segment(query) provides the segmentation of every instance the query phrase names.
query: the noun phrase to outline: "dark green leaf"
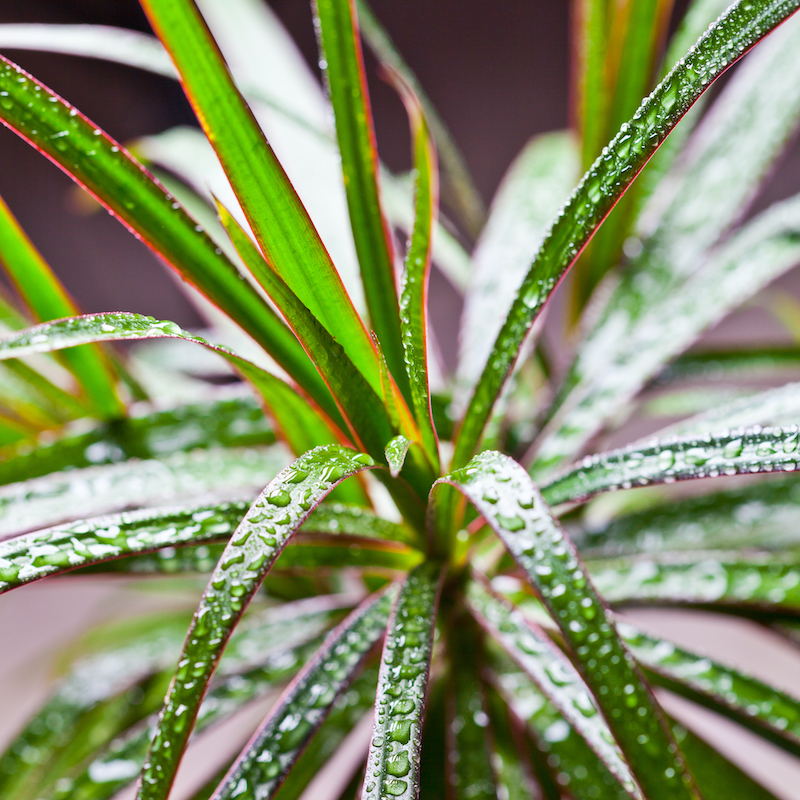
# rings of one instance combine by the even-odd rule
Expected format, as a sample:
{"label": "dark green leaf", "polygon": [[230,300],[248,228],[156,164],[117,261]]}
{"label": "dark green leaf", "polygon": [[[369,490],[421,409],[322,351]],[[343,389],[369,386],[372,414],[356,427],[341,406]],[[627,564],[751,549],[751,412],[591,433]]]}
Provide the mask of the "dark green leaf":
{"label": "dark green leaf", "polygon": [[465,468],[452,472],[442,479],[457,487],[484,517],[506,546],[537,590],[576,658],[582,676],[594,696],[644,795],[650,800],[697,796],[655,699],[617,633],[601,598],[590,583],[577,551],[551,514],[525,470],[510,458],[499,453],[488,451],[476,456]]}
{"label": "dark green leaf", "polygon": [[313,507],[340,481],[374,465],[371,457],[337,446],[318,447],[303,455],[271,481],[250,508],[231,539],[205,590],[191,627],[159,721],[159,726],[139,788],[139,797],[163,800],[168,794],[206,688],[228,639],[247,605],[290,538],[309,515]]}
{"label": "dark green leaf", "polygon": [[439,591],[443,572],[441,566],[433,562],[426,562],[412,571],[401,588],[391,615],[382,657],[373,728],[363,792],[363,800],[386,797],[416,798],[419,792],[419,771],[422,737],[422,721],[432,650]]}
{"label": "dark green leaf", "polygon": [[308,742],[321,726],[336,700],[346,688],[370,651],[385,632],[396,591],[393,586],[390,591],[368,599],[334,630],[300,673],[236,760],[225,778],[213,795],[214,800],[223,800],[240,797],[244,800],[252,800],[273,797],[288,772],[292,768]]}
{"label": "dark green leaf", "polygon": [[696,437],[670,437],[587,457],[576,467],[551,481],[541,490],[547,502],[552,505],[585,499],[600,492],[632,487],[727,475],[780,471],[790,472],[796,470],[800,435],[795,425],[788,428],[761,428],[739,429]]}
{"label": "dark green leaf", "polygon": [[625,124],[584,177],[551,229],[522,284],[475,390],[459,434],[453,465],[459,468],[469,459],[477,445],[492,408],[513,365],[528,330],[558,282],[636,176],[682,116],[707,87],[746,51],[798,9],[798,0],[749,2],[736,2],[718,22],[703,35],[696,45],[642,104],[630,122]]}
{"label": "dark green leaf", "polygon": [[378,159],[355,8],[349,0],[315,0],[316,25],[320,50],[334,114],[352,228],[372,327],[376,333],[390,370],[405,396],[410,399],[401,340],[399,311],[393,264],[394,256],[390,233],[381,209],[378,182]]}

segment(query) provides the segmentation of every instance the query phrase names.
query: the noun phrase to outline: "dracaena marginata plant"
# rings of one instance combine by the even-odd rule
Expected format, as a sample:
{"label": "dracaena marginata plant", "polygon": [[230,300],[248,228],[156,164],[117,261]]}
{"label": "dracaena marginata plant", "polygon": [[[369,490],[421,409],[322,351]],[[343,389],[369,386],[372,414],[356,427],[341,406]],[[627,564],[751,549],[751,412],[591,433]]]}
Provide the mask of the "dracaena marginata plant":
{"label": "dracaena marginata plant", "polygon": [[[281,691],[245,748],[196,776],[197,798],[297,798],[330,761],[324,788],[332,798],[539,798],[671,800],[774,797],[770,791],[661,709],[662,688],[705,706],[796,757],[800,755],[800,701],[780,689],[638,627],[618,614],[634,603],[695,608],[753,619],[790,643],[800,634],[799,487],[792,473],[800,462],[800,384],[748,392],[754,376],[776,383],[800,362],[797,347],[684,352],[709,328],[800,261],[800,196],[746,217],[745,209],[800,121],[800,0],[695,0],[669,41],[670,0],[575,0],[574,130],[536,137],[515,160],[487,214],[448,131],[377,18],[362,0],[315,0],[322,82],[312,75],[267,5],[248,0],[141,0],[155,36],[99,26],[0,25],[0,47],[38,49],[127,63],[180,80],[200,124],[137,141],[127,149],[6,57],[0,61],[0,119],[91,194],[178,273],[210,323],[202,338],[169,322],[124,312],[82,315],[5,205],[0,205],[0,258],[14,290],[0,296],[0,536],[0,593],[55,574],[122,574],[134,582],[169,573],[182,589],[205,585],[193,617],[171,610],[94,634],[55,691],[0,757],[0,796],[7,800],[110,798],[130,784],[142,800],[166,800],[188,744],[256,699]],[[403,177],[380,166],[361,49],[371,48],[407,107],[414,169]],[[432,266],[464,294],[460,360],[454,377],[444,376],[429,338],[427,288]],[[573,362],[561,376],[536,339],[546,302],[569,271]],[[603,452],[602,439],[633,415],[684,419],[622,449]],[[232,389],[201,380],[218,362],[242,378]],[[755,46],[706,110],[705,90]],[[114,341],[161,340],[118,352]],[[729,485],[726,475],[774,473]]]}

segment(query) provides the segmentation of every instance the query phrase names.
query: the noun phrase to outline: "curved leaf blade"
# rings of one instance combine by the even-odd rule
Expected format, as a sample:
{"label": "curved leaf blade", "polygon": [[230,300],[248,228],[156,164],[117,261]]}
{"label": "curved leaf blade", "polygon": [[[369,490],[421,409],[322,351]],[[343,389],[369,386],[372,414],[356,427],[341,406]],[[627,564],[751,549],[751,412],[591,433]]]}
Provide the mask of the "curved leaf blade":
{"label": "curved leaf blade", "polygon": [[550,505],[583,500],[600,492],[678,481],[751,473],[793,471],[797,468],[797,451],[800,441],[797,426],[787,427],[738,429],[697,437],[672,437],[647,443],[642,446],[633,445],[606,453],[588,456],[577,466],[548,483],[541,491]]}
{"label": "curved leaf blade", "polygon": [[[179,338],[199,344],[219,354],[239,370],[260,392],[293,449],[302,452],[320,443],[329,443],[333,438],[331,424],[300,398],[288,384],[226,348],[212,344],[183,330],[173,322],[156,320],[142,315],[123,313],[107,313],[90,315],[45,323],[25,330],[0,336],[0,360],[19,357],[36,353],[51,352],[85,343],[166,338]],[[335,419],[341,418],[334,404]]]}
{"label": "curved leaf blade", "polygon": [[168,794],[206,688],[228,639],[244,610],[289,539],[308,516],[315,505],[342,480],[375,465],[371,457],[337,446],[318,447],[303,455],[271,481],[250,508],[235,532],[209,582],[189,631],[183,653],[169,690],[139,787],[138,796],[142,800],[162,800]]}
{"label": "curved leaf blade", "polygon": [[514,363],[521,345],[531,325],[558,282],[636,176],[688,109],[713,81],[774,28],[797,10],[800,4],[792,0],[763,0],[752,2],[736,2],[701,38],[696,45],[642,104],[630,122],[624,125],[579,184],[545,239],[517,295],[473,394],[459,433],[453,463],[458,468],[469,459],[477,445],[492,408]]}
{"label": "curved leaf blade", "polygon": [[396,590],[390,590],[367,600],[334,630],[294,680],[282,698],[253,736],[213,795],[213,800],[226,800],[237,797],[252,798],[272,797],[311,739],[323,723],[337,697],[344,691],[370,651],[385,632]]}
{"label": "curved leaf blade", "polygon": [[362,796],[362,800],[384,797],[387,793],[394,797],[413,798],[419,794],[419,768],[422,739],[422,719],[433,645],[433,636],[443,571],[441,565],[426,561],[411,572],[401,588],[391,614],[381,662],[372,735]]}
{"label": "curved leaf blade", "polygon": [[382,212],[378,182],[378,159],[355,7],[349,0],[314,0],[315,23],[326,80],[334,115],[352,228],[371,325],[376,333],[390,371],[404,395],[410,400],[408,378],[405,371],[394,269],[394,255],[391,235]]}
{"label": "curved leaf blade", "polygon": [[594,695],[645,797],[656,798],[698,797],[678,750],[649,687],[642,677],[618,635],[602,600],[589,581],[576,549],[551,514],[525,470],[510,458],[499,453],[488,451],[474,458],[467,467],[452,472],[442,479],[462,492],[484,517],[537,589],[575,656],[582,676]]}

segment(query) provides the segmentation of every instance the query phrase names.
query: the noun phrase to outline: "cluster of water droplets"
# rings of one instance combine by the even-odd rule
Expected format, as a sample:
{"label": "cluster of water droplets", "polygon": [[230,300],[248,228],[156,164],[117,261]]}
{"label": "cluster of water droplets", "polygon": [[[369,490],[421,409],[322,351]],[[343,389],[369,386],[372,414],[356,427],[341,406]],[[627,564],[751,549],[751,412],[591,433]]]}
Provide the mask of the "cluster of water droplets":
{"label": "cluster of water droplets", "polygon": [[245,608],[290,537],[308,516],[315,505],[341,480],[375,464],[371,458],[336,445],[328,445],[309,451],[280,473],[266,488],[250,508],[229,542],[202,598],[189,632],[144,773],[140,790],[140,798],[152,797],[168,788],[171,784],[203,694],[227,640]]}
{"label": "cluster of water droplets", "polygon": [[436,564],[429,562],[418,567],[410,573],[399,594],[387,632],[381,666],[372,737],[364,782],[364,797],[373,800],[391,800],[396,797],[411,798],[415,796],[419,773],[422,717],[431,655],[436,606],[437,585],[440,569]]}
{"label": "cluster of water droplets", "polygon": [[626,489],[658,483],[670,483],[681,480],[741,474],[779,471],[790,472],[798,468],[800,433],[796,424],[785,428],[756,426],[722,431],[700,437],[674,437],[585,457],[579,466],[557,478],[543,488],[543,495],[550,505],[583,499],[599,492]]}
{"label": "cluster of water droplets", "polygon": [[335,630],[295,679],[291,690],[271,713],[251,740],[250,745],[237,760],[226,780],[214,794],[214,799],[237,798],[260,800],[271,795],[294,764],[307,741],[319,727],[365,657],[385,631],[396,590],[393,586],[388,592],[377,598],[372,598],[354,612]]}

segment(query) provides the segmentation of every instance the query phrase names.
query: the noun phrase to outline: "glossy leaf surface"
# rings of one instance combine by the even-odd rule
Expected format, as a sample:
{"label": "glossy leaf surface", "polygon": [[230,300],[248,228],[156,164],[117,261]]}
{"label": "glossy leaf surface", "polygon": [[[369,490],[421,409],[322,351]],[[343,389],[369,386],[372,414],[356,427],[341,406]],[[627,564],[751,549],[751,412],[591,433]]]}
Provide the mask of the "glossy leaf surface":
{"label": "glossy leaf surface", "polygon": [[414,798],[418,795],[422,731],[422,720],[433,645],[433,639],[442,569],[434,562],[426,562],[412,571],[402,586],[391,615],[382,656],[372,735],[362,796],[363,800],[386,797]]}

